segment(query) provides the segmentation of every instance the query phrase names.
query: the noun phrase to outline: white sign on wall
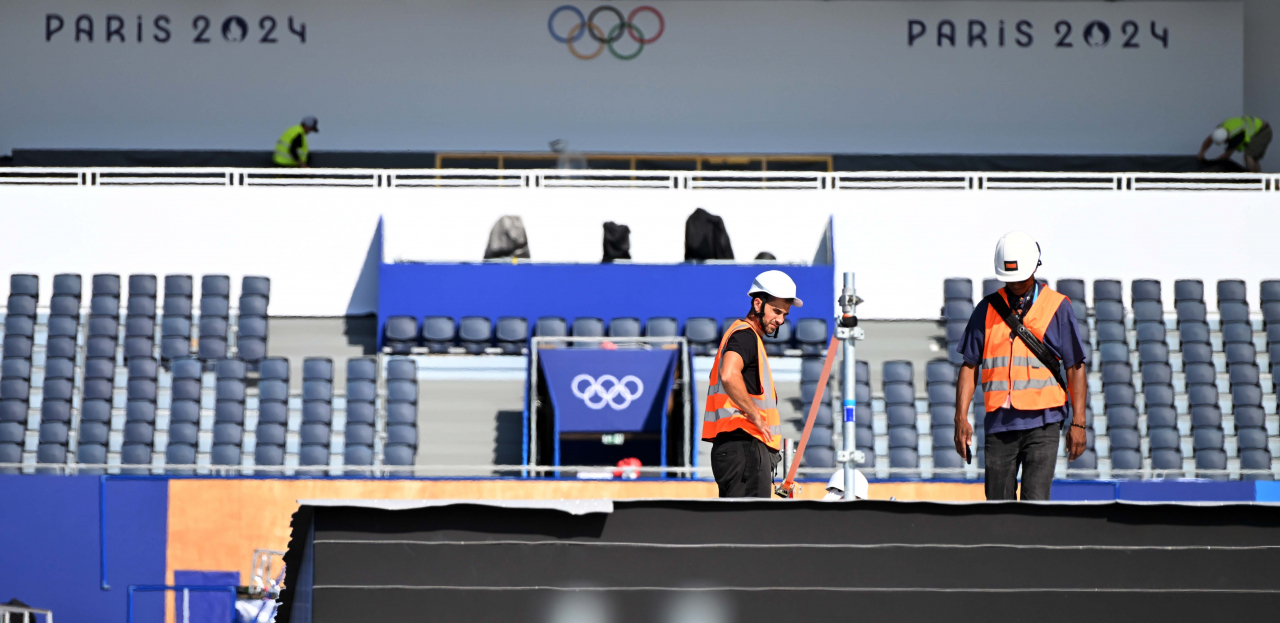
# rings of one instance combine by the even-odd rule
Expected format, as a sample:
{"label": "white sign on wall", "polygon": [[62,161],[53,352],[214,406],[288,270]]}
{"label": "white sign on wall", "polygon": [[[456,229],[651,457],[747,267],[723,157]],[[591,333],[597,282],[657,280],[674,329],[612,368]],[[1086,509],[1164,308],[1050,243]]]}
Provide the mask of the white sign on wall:
{"label": "white sign on wall", "polygon": [[565,138],[573,148],[590,151],[691,152],[1168,154],[1192,152],[1217,121],[1243,112],[1243,11],[1237,3],[674,1],[606,5],[512,0],[300,1],[33,0],[0,4],[0,154],[15,148],[83,148],[270,149],[281,130],[310,113],[321,119],[313,150],[545,150],[550,139]]}

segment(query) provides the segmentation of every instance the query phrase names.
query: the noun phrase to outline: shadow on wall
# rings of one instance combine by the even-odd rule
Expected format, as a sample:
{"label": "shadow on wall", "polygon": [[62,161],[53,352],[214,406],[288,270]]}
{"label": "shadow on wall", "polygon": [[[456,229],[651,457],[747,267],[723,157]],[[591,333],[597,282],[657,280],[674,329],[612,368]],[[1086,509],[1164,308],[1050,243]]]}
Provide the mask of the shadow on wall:
{"label": "shadow on wall", "polygon": [[361,348],[363,355],[369,356],[377,353],[377,316],[371,314],[360,316],[346,316],[343,320],[343,334],[346,338],[348,345]]}
{"label": "shadow on wall", "polygon": [[495,416],[495,427],[493,463],[497,465],[518,465],[522,463],[523,423],[523,411],[498,411]]}

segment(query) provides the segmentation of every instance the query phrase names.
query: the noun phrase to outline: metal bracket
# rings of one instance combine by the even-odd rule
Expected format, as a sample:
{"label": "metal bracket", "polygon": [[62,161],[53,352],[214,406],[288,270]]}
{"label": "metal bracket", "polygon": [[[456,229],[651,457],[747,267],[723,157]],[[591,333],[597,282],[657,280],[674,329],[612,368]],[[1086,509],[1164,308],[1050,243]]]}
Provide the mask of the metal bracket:
{"label": "metal bracket", "polygon": [[865,333],[862,327],[853,327],[849,328],[841,327],[837,327],[836,332],[837,339],[846,340],[851,338],[857,340],[865,339]]}
{"label": "metal bracket", "polygon": [[847,451],[838,449],[836,462],[841,463],[847,463],[851,462],[856,463],[862,463],[865,458],[864,452],[860,450]]}

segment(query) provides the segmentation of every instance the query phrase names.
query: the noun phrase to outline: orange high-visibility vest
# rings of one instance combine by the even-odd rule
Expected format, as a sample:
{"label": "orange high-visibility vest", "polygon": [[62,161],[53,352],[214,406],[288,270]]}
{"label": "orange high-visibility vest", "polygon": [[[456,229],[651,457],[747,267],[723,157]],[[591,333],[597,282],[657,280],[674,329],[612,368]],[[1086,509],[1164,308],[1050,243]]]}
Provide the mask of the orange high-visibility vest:
{"label": "orange high-visibility vest", "polygon": [[[1003,407],[1007,398],[1015,410],[1036,410],[1063,406],[1066,402],[1066,393],[1053,376],[1021,339],[1014,336],[1003,318],[988,304],[985,321],[985,337],[982,366],[982,385],[986,410],[990,412]],[[1033,305],[1022,319],[1023,325],[1042,341],[1048,326],[1061,304],[1068,297],[1041,285],[1040,291]],[[1005,289],[1001,288],[994,296],[1001,296],[1012,309]]]}
{"label": "orange high-visibility vest", "polygon": [[[782,432],[776,392],[763,341],[747,322],[737,319],[725,332],[711,370],[703,424],[702,439],[711,442],[719,433],[742,429],[774,450],[781,451]],[[772,435],[772,441],[766,443],[760,430],[745,417],[727,394],[719,378],[719,368],[726,344],[733,333],[742,330],[750,331],[756,339],[758,350],[761,394],[751,396],[757,409],[762,413]]]}

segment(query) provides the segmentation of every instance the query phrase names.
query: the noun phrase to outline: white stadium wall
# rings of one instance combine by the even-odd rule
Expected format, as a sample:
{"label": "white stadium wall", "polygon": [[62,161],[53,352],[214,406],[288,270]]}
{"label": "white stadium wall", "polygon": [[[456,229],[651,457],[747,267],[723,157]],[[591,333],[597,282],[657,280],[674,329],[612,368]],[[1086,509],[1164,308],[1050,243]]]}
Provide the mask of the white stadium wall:
{"label": "white stadium wall", "polygon": [[[585,3],[557,12],[563,1],[451,0],[396,1],[287,0],[171,3],[161,0],[36,0],[0,3],[0,111],[0,154],[18,148],[193,149],[270,149],[282,129],[309,113],[322,120],[312,147],[327,150],[545,150],[550,139],[563,138],[576,150],[626,152],[1191,154],[1213,123],[1246,110],[1246,93],[1269,91],[1266,62],[1246,62],[1245,33],[1254,33],[1261,47],[1280,24],[1246,26],[1242,4],[1223,2],[970,2],[664,1],[617,4],[637,28],[591,61],[573,57],[594,54],[598,45],[585,36],[571,48],[561,40],[599,5]],[[635,50],[633,37],[653,40],[632,60],[621,60]],[[595,20],[606,29],[617,20],[604,8]]]}
{"label": "white stadium wall", "polygon": [[[66,272],[231,274],[238,294],[240,275],[259,274],[273,278],[272,315],[337,315],[368,310],[366,302],[352,296],[380,216],[385,218],[385,260],[480,261],[491,224],[502,214],[520,214],[527,228],[534,261],[599,262],[603,221],[616,221],[632,228],[632,254],[637,262],[681,262],[685,218],[699,206],[723,217],[738,258],[749,259],[764,249],[786,262],[812,262],[828,218],[834,217],[836,269],[857,272],[859,293],[866,301],[859,314],[869,318],[937,318],[944,278],[962,275],[979,281],[992,273],[992,251],[999,235],[1018,227],[1038,238],[1045,252],[1040,276],[1164,280],[1170,309],[1172,279],[1203,278],[1212,309],[1215,279],[1240,278],[1248,281],[1251,301],[1256,302],[1258,281],[1280,277],[1275,251],[1280,230],[1280,191],[1258,191],[984,190],[750,190],[490,188],[147,188],[0,186],[0,225],[6,233],[0,249],[0,273],[31,272],[41,274],[42,301],[48,301],[53,274]],[[1280,188],[1278,177],[1265,182],[1268,189]],[[8,280],[2,279],[0,295],[7,294]]]}

